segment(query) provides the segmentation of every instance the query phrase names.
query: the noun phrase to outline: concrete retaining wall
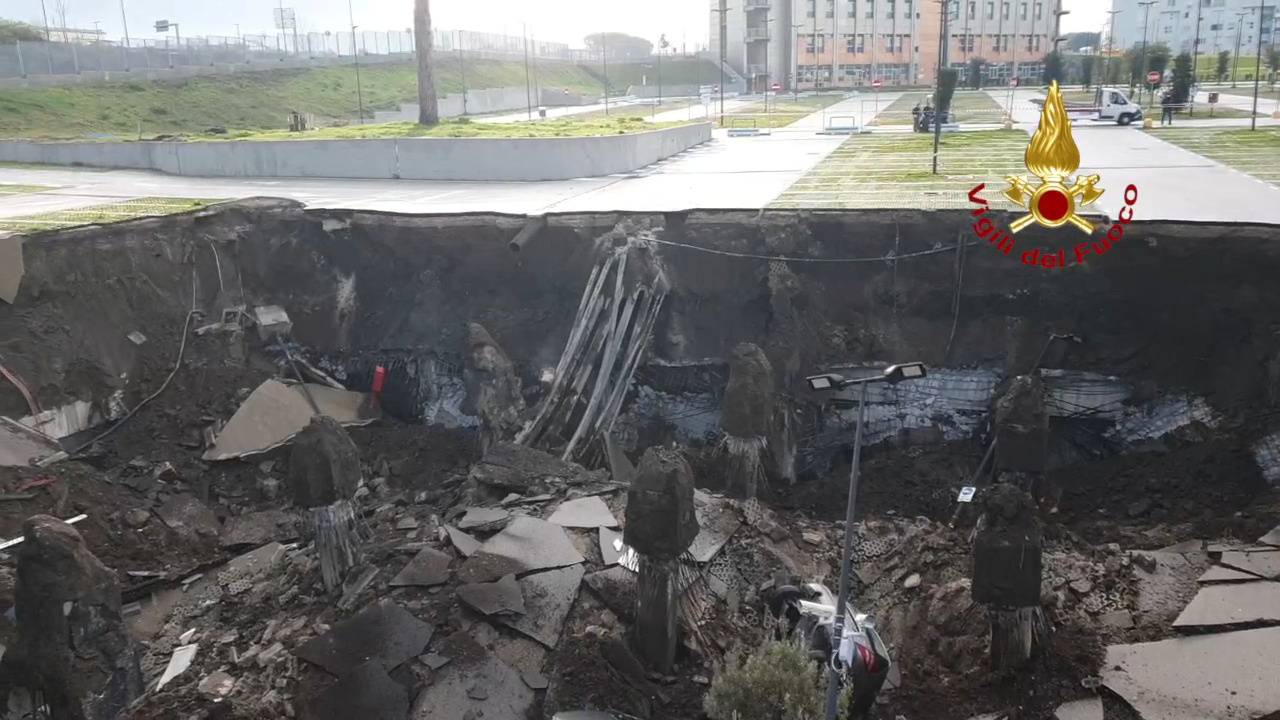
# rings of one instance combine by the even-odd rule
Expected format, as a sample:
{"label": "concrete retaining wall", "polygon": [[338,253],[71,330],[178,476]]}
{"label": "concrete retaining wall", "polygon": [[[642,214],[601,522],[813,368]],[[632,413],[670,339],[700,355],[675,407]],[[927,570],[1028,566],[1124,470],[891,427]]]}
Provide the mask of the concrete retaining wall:
{"label": "concrete retaining wall", "polygon": [[407,138],[397,139],[188,142],[103,142],[39,143],[15,141],[0,142],[0,161],[156,170],[177,175],[224,177],[293,177],[497,181],[537,181],[599,176],[633,171],[710,140],[712,124],[702,123],[624,135],[574,138]]}

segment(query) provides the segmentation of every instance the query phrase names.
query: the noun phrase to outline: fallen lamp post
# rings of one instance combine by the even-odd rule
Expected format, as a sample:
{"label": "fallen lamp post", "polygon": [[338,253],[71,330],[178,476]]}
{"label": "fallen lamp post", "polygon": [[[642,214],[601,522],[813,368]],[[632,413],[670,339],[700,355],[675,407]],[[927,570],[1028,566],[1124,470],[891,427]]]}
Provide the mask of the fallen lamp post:
{"label": "fallen lamp post", "polygon": [[927,367],[918,361],[886,367],[881,374],[861,378],[847,379],[840,375],[828,373],[806,377],[806,381],[812,391],[842,390],[855,385],[861,385],[844,529],[844,535],[837,603],[832,635],[832,654],[827,663],[826,720],[836,720],[840,685],[839,676],[839,649],[844,637],[844,626],[849,601],[853,528],[858,487],[860,458],[868,385],[875,383],[896,384],[903,381],[924,379],[927,375]]}

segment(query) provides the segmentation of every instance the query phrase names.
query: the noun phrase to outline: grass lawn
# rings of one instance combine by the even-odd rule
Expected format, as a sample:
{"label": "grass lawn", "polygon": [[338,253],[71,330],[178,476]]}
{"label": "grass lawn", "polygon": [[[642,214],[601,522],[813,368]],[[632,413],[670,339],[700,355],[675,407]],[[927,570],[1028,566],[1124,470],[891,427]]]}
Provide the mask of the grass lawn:
{"label": "grass lawn", "polygon": [[14,184],[0,183],[0,195],[6,195],[30,193],[38,193],[46,190],[55,189],[51,186]]}
{"label": "grass lawn", "polygon": [[1000,196],[1004,176],[1011,174],[1027,174],[1023,159],[1029,136],[1023,131],[995,130],[944,134],[941,138],[938,175],[931,174],[932,136],[917,134],[883,133],[851,136],[831,155],[782,194],[772,206],[780,208],[917,208],[926,209],[971,207],[966,194],[975,185],[984,181],[988,186],[983,195],[996,209],[1011,209],[1015,207]]}
{"label": "grass lawn", "polygon": [[1246,128],[1217,129],[1213,128],[1175,128],[1155,129],[1150,130],[1156,137],[1249,174],[1271,184],[1280,186],[1280,165],[1276,161],[1280,156],[1280,128],[1266,127],[1253,131]]}
{"label": "grass lawn", "polygon": [[435,126],[426,127],[410,122],[402,122],[332,127],[298,133],[281,130],[201,136],[200,140],[299,140],[431,137],[464,138],[515,138],[580,137],[634,133],[687,124],[683,122],[653,123],[638,117],[621,116],[614,114],[608,118],[580,119],[576,117],[512,123],[479,123],[466,120],[446,120]]}
{"label": "grass lawn", "polygon": [[660,106],[644,105],[611,106],[607,114],[603,109],[585,113],[575,114],[569,117],[576,120],[595,120],[607,118],[637,118],[642,120],[666,112],[685,109],[692,106],[700,104],[698,100],[686,98],[670,100],[664,100]]}
{"label": "grass lawn", "polygon": [[[1002,107],[984,91],[958,91],[954,95],[951,108],[953,119],[958,122],[980,122],[999,123],[1004,113]],[[911,125],[913,120],[912,109],[918,103],[923,107],[926,99],[932,94],[928,92],[908,92],[886,107],[876,116],[875,125]]]}
{"label": "grass lawn", "polygon": [[[0,137],[59,139],[93,137],[150,137],[160,134],[197,134],[214,127],[259,130],[287,127],[290,110],[312,114],[320,125],[356,119],[358,111],[354,71],[348,66],[255,72],[194,78],[180,82],[131,81],[43,88],[0,89]],[[361,66],[361,87],[366,115],[371,117],[373,110],[393,109],[401,103],[417,101],[416,64],[404,64]],[[474,89],[526,85],[524,63],[492,60],[469,60],[465,67],[467,87]],[[542,86],[599,94],[602,85],[586,68],[568,63],[539,62],[536,82]],[[435,68],[438,94],[459,92],[463,86],[457,62],[445,62]]]}
{"label": "grass lawn", "polygon": [[218,202],[219,200],[157,197],[144,197],[117,202],[15,218],[0,219],[0,231],[23,233],[93,224],[105,224],[149,216],[160,216],[196,210]]}
{"label": "grass lawn", "polygon": [[738,128],[750,127],[767,128],[779,128],[788,126],[805,117],[847,99],[844,94],[817,94],[797,97],[781,95],[769,100],[767,111],[763,101],[740,107],[725,115],[725,121],[721,127]]}
{"label": "grass lawn", "polygon": [[[1238,87],[1232,88],[1229,83],[1225,85],[1202,85],[1199,89],[1206,92],[1210,91],[1252,98],[1253,94],[1253,83],[1241,83]],[[1280,96],[1280,87],[1271,87],[1264,84],[1259,87],[1259,111],[1274,109],[1274,103]],[[1263,105],[1263,99],[1271,100],[1272,104],[1269,108]]]}

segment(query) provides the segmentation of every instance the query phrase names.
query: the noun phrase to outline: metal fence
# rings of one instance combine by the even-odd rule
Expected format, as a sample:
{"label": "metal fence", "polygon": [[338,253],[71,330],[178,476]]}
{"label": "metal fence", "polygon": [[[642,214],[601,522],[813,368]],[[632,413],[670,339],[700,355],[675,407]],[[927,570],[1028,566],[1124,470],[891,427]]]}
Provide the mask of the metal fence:
{"label": "metal fence", "polygon": [[[351,56],[355,50],[363,57],[390,59],[411,54],[415,48],[412,31],[399,31],[315,32],[262,35],[181,37],[169,36],[158,39],[132,38],[127,47],[122,41],[104,41],[89,43],[18,41],[0,46],[0,79],[39,76],[71,76],[86,73],[115,73],[138,70],[243,64],[292,67],[330,64],[338,58]],[[454,51],[461,49],[469,54],[499,58],[524,58],[525,38],[468,31],[435,30],[434,45],[437,51]],[[529,56],[541,59],[577,61],[584,51],[570,49],[567,45],[529,39]]]}

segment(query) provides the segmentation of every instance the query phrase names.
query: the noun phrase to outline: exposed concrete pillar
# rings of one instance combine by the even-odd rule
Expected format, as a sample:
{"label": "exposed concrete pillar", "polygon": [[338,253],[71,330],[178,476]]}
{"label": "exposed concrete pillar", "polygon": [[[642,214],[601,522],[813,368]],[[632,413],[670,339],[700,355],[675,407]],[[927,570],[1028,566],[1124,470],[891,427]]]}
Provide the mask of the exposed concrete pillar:
{"label": "exposed concrete pillar", "polygon": [[643,659],[660,672],[668,673],[673,665],[678,642],[679,558],[691,545],[699,530],[694,508],[692,470],[676,450],[650,448],[643,457],[635,479],[628,493],[624,542],[636,550],[640,557],[634,641]]}
{"label": "exposed concrete pillar", "polygon": [[469,349],[464,370],[466,393],[464,411],[479,417],[482,423],[482,452],[495,442],[510,440],[520,428],[522,414],[526,408],[522,392],[521,382],[517,376],[512,362],[486,329],[478,323],[469,323]]}
{"label": "exposed concrete pillar", "polygon": [[86,720],[116,716],[144,690],[137,650],[127,633],[121,614],[120,586],[114,573],[90,552],[76,529],[56,518],[39,514],[24,522],[24,541],[18,551],[15,600],[18,629],[18,646],[15,658],[6,658],[6,663],[18,667],[32,690],[40,690],[54,720]]}
{"label": "exposed concrete pillar", "polygon": [[1024,665],[1040,647],[1046,627],[1041,608],[1040,597],[1042,566],[1042,534],[1034,503],[1029,494],[1008,483],[999,483],[984,493],[985,524],[975,539],[972,594],[975,601],[987,606],[991,624],[991,666],[997,670],[1015,669]]}
{"label": "exposed concrete pillar", "polygon": [[311,526],[325,586],[331,592],[340,587],[346,571],[358,562],[360,538],[357,531],[352,500],[361,479],[361,466],[359,450],[349,435],[335,419],[317,415],[295,439],[290,456],[289,481],[296,504],[311,509]]}
{"label": "exposed concrete pillar", "polygon": [[768,439],[773,421],[774,396],[775,392],[773,370],[769,360],[758,346],[750,343],[741,343],[734,348],[730,357],[730,376],[722,403],[722,425],[726,434],[724,445],[728,455],[727,488],[733,494],[746,498],[755,498],[764,475],[764,463],[762,459],[768,448]]}

